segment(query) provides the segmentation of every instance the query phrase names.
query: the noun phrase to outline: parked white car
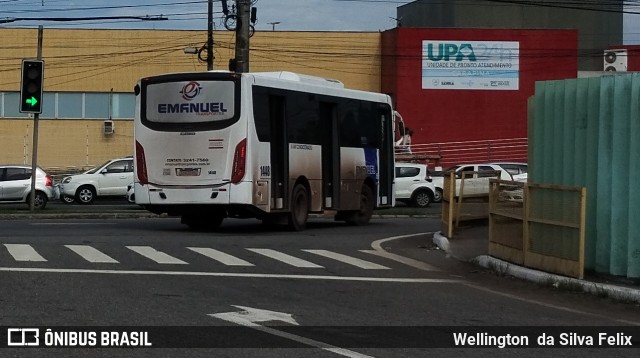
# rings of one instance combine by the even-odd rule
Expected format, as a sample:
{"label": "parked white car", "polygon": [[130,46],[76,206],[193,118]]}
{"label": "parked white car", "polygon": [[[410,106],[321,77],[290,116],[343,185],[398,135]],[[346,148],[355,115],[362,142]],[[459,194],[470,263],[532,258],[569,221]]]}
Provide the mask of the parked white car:
{"label": "parked white car", "polygon": [[[25,203],[30,206],[31,180],[32,167],[25,165],[0,165],[0,203]],[[42,168],[36,168],[36,174],[35,189],[36,193],[34,200],[34,208],[39,209],[44,209],[48,201],[54,198],[54,190],[52,184],[52,179]]]}
{"label": "parked white car", "polygon": [[395,168],[395,195],[396,201],[404,202],[410,205],[418,207],[427,207],[434,199],[436,191],[434,186],[427,172],[427,166],[423,164],[409,163],[396,163]]}
{"label": "parked white car", "polygon": [[[475,174],[465,176],[465,180],[464,193],[469,194],[479,194],[488,192],[488,178],[495,178],[494,172],[500,171],[500,179],[510,181],[514,180],[510,173],[499,165],[498,164],[482,163],[476,164],[463,164],[454,166],[443,171],[445,174],[453,170],[456,174],[456,188],[459,189],[460,185],[460,179],[462,178],[463,172],[479,172]],[[432,176],[432,181],[438,192],[442,193],[444,184],[444,176]],[[486,171],[486,174],[481,173]],[[486,178],[485,181],[481,179]]]}
{"label": "parked white car", "polygon": [[77,203],[84,204],[90,204],[98,197],[110,196],[119,197],[126,196],[128,185],[133,182],[133,157],[128,157],[110,160],[84,173],[65,177],[60,184],[60,192],[61,200],[68,202],[65,198],[74,198]]}
{"label": "parked white car", "polygon": [[528,164],[523,162],[496,162],[490,164],[495,164],[500,166],[512,176],[512,180],[517,181],[522,181],[526,182],[528,177]]}

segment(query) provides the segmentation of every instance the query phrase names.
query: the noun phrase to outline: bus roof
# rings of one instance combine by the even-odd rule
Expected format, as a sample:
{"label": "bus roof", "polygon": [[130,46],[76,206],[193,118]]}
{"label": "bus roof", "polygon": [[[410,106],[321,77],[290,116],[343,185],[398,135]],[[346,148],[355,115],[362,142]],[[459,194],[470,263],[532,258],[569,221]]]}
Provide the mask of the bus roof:
{"label": "bus roof", "polygon": [[340,88],[344,88],[344,84],[340,80],[326,78],[315,76],[308,75],[295,73],[286,71],[280,71],[276,72],[259,72],[249,73],[257,77],[263,77],[280,79],[298,82],[331,87]]}

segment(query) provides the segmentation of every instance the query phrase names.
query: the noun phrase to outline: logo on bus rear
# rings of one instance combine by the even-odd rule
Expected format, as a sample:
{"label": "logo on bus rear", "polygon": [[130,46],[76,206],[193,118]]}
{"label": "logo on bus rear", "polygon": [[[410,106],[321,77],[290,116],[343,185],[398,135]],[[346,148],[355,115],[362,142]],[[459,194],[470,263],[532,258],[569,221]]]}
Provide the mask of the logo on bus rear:
{"label": "logo on bus rear", "polygon": [[197,82],[196,81],[192,81],[183,86],[182,90],[180,92],[185,100],[191,100],[195,98],[195,97],[199,95],[202,89],[201,85]]}

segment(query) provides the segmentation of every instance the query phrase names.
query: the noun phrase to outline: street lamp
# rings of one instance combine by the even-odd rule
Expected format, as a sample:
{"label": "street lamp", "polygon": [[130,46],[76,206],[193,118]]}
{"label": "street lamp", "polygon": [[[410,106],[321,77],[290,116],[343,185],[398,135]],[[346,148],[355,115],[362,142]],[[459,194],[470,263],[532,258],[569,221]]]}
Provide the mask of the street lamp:
{"label": "street lamp", "polygon": [[280,24],[280,22],[278,21],[274,22],[269,22],[268,24],[272,25],[272,31],[275,31],[275,25]]}

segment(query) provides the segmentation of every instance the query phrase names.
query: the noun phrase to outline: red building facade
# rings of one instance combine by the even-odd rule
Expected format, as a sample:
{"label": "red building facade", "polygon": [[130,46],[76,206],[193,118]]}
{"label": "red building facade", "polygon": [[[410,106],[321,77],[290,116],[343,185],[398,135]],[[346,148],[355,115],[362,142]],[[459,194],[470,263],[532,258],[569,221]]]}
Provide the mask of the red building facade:
{"label": "red building facade", "polygon": [[[414,130],[412,142],[418,151],[422,145],[425,152],[442,156],[440,165],[446,165],[478,161],[526,161],[527,113],[527,99],[533,95],[536,81],[575,78],[577,74],[577,32],[573,30],[518,30],[472,29],[396,28],[382,33],[382,91],[391,95],[397,110],[402,114],[406,125]],[[505,148],[498,149],[497,143],[503,143]]]}

